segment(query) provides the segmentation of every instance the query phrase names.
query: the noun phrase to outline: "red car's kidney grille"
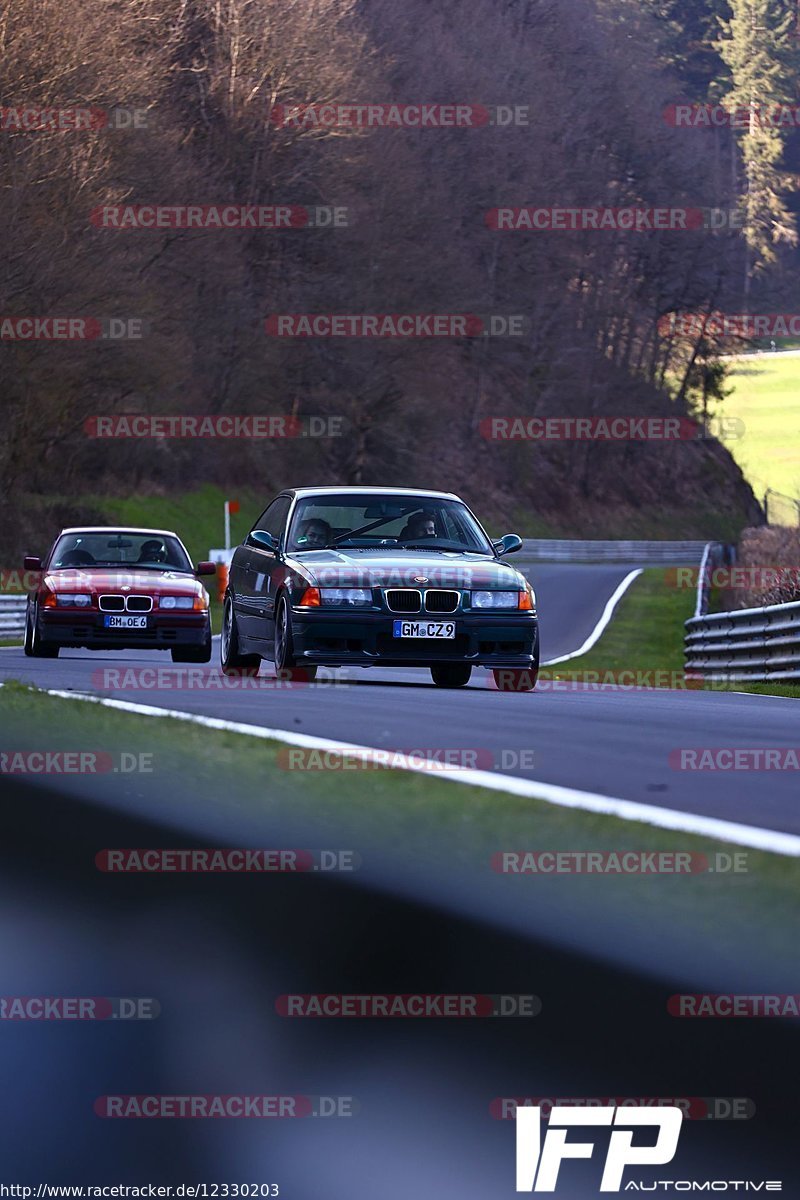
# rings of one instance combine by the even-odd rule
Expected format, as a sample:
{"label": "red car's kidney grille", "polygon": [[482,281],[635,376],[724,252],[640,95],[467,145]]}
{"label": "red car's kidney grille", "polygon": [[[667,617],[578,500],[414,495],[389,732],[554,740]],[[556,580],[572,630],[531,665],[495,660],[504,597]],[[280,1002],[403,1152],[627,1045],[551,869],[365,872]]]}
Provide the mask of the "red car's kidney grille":
{"label": "red car's kidney grille", "polygon": [[104,594],[99,596],[99,607],[102,612],[150,612],[153,607],[153,599],[149,596],[125,596],[114,594]]}

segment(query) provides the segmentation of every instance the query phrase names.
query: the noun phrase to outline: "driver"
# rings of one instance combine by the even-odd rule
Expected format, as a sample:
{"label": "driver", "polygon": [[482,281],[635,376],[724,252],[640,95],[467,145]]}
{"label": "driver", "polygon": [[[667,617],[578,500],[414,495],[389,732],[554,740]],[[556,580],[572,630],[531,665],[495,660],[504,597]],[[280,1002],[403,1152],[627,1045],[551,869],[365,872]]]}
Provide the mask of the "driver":
{"label": "driver", "polygon": [[431,512],[419,512],[410,518],[401,536],[405,539],[435,538],[437,536],[435,518]]}
{"label": "driver", "polygon": [[138,563],[152,562],[161,563],[166,563],[167,559],[167,552],[163,542],[153,539],[142,543],[138,559]]}
{"label": "driver", "polygon": [[312,518],[302,523],[299,528],[297,540],[298,548],[309,549],[319,549],[327,547],[331,534],[331,527],[327,521],[317,518]]}

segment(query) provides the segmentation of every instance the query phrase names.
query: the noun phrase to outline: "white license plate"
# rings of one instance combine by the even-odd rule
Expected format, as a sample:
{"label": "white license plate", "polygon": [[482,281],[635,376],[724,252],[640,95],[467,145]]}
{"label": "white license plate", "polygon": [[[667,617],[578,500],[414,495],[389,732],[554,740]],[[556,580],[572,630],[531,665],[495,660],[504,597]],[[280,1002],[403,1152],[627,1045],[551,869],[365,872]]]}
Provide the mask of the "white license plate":
{"label": "white license plate", "polygon": [[111,629],[147,629],[147,616],[121,615],[106,615],[104,618],[105,627]]}
{"label": "white license plate", "polygon": [[401,638],[419,638],[454,639],[456,634],[455,622],[413,621],[394,620],[393,625],[393,636]]}

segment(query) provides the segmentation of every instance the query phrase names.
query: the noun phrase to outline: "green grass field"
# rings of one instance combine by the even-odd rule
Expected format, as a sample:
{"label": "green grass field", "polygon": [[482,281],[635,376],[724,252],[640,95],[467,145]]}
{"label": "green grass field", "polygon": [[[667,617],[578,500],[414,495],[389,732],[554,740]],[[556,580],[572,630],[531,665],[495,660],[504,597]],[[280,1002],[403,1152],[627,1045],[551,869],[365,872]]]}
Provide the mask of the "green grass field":
{"label": "green grass field", "polygon": [[800,498],[800,352],[789,354],[767,354],[747,357],[730,364],[728,383],[734,389],[719,410],[722,417],[737,417],[744,421],[747,430],[741,439],[725,442],[761,501],[767,488],[772,488],[790,497]]}

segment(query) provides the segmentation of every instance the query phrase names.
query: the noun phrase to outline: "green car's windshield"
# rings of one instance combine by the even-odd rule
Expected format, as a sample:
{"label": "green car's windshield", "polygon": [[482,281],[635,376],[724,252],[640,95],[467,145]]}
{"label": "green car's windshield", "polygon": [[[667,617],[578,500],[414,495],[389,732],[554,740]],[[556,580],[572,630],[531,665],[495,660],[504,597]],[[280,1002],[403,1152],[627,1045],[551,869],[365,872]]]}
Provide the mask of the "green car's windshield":
{"label": "green car's windshield", "polygon": [[432,496],[402,494],[380,496],[330,493],[302,498],[296,506],[287,541],[287,549],[292,552],[330,548],[384,549],[393,547],[494,555],[491,544],[465,505],[460,501]]}

